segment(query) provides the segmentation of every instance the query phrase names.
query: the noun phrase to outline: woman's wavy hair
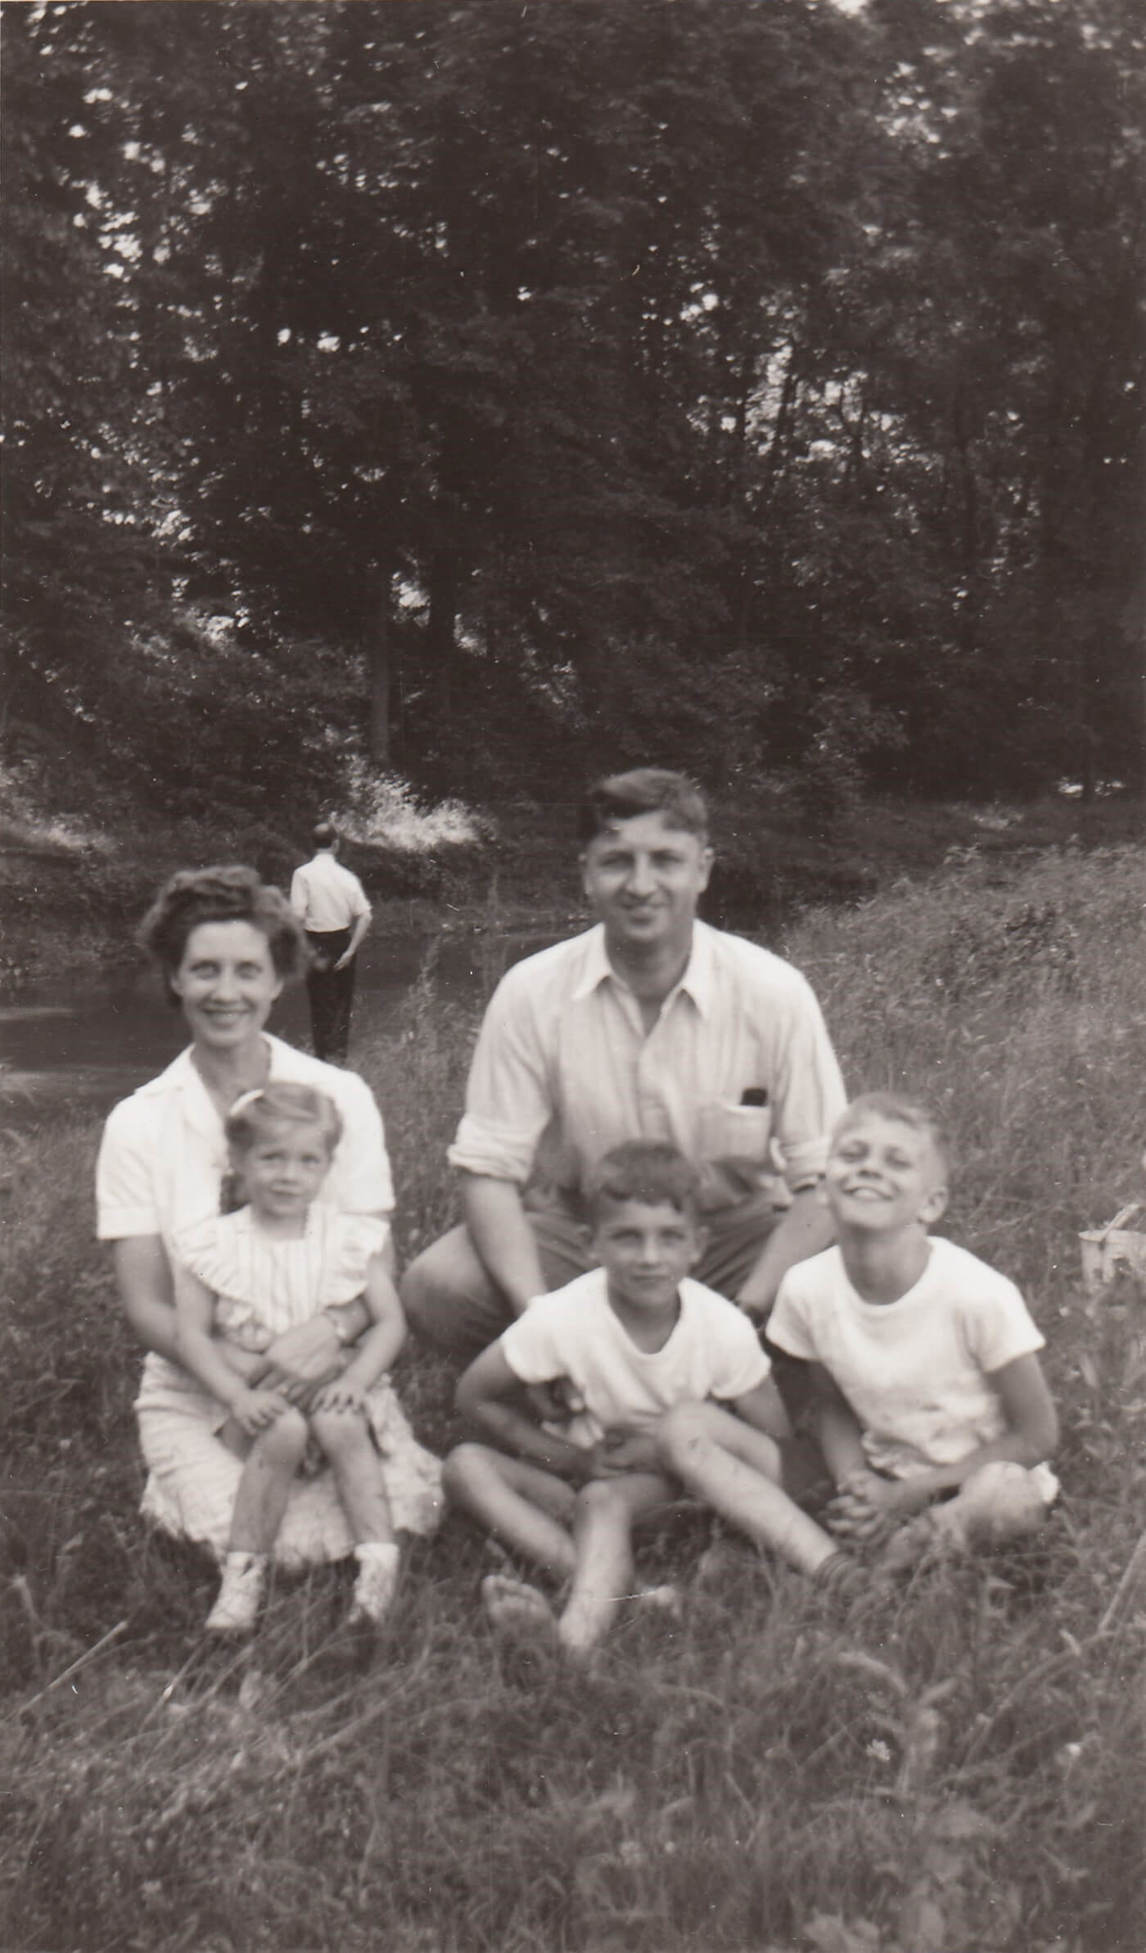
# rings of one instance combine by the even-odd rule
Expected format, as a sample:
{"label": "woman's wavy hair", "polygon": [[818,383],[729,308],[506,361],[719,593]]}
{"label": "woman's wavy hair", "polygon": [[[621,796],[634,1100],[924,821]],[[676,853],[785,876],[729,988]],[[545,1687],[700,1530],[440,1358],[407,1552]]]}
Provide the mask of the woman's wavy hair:
{"label": "woman's wavy hair", "polygon": [[170,983],[182,960],[193,929],[205,923],[240,921],[249,923],[264,935],[277,976],[286,980],[298,974],[309,959],[305,933],[280,889],[263,881],[255,869],[238,864],[223,864],[202,869],[177,871],[162,887],[139,927],[138,941],[162,970],[171,1002],[179,1001]]}

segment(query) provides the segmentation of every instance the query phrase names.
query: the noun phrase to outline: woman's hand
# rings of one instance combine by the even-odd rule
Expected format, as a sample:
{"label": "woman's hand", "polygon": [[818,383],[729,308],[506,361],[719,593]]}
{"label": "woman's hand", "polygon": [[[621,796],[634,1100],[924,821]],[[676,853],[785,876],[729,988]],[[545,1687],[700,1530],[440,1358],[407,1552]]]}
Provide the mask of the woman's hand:
{"label": "woman's hand", "polygon": [[344,1377],[320,1387],[311,1394],[308,1406],[309,1412],[363,1413],[365,1409],[365,1392],[362,1386]]}
{"label": "woman's hand", "polygon": [[273,1340],[266,1351],[259,1380],[264,1388],[281,1392],[286,1401],[297,1404],[312,1400],[315,1391],[339,1377],[344,1361],[344,1351],[330,1318],[320,1313],[282,1333]]}
{"label": "woman's hand", "polygon": [[247,1437],[253,1438],[274,1423],[287,1407],[285,1396],[276,1390],[243,1388],[232,1397],[229,1408],[231,1418]]}

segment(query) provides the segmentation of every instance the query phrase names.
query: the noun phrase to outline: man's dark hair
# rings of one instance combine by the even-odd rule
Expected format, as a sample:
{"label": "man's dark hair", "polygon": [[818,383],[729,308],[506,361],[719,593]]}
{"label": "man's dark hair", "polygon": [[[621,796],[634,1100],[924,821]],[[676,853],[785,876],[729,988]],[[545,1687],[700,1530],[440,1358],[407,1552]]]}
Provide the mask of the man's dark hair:
{"label": "man's dark hair", "polygon": [[326,820],[322,820],[315,824],[312,833],[312,843],[317,848],[328,848],[333,846],[337,843],[339,838],[338,831],[332,823]]}
{"label": "man's dark hair", "polygon": [[695,1166],[673,1144],[659,1141],[633,1140],[613,1148],[600,1159],[588,1177],[586,1204],[591,1223],[600,1222],[607,1204],[635,1201],[650,1205],[668,1204],[692,1219],[696,1217],[700,1176]]}
{"label": "man's dark hair", "polygon": [[607,776],[593,783],[585,794],[579,817],[579,838],[585,845],[617,823],[650,812],[661,812],[670,825],[695,835],[702,843],[708,837],[708,814],[705,799],[699,788],[683,774],[663,768],[643,767]]}

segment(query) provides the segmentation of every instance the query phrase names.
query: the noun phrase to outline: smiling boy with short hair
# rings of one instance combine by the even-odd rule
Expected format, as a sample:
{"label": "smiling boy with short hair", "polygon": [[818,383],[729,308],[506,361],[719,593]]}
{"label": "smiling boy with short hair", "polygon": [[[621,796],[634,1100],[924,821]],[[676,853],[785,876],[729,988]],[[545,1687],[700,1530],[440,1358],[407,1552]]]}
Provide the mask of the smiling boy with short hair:
{"label": "smiling boy with short hair", "polygon": [[[769,1375],[769,1363],[748,1320],[734,1305],[690,1277],[705,1242],[697,1211],[697,1171],[674,1146],[639,1140],[616,1148],[599,1163],[590,1183],[591,1248],[601,1264],[558,1291],[539,1298],[468,1368],[458,1388],[458,1407],[491,1443],[464,1443],[446,1461],[445,1484],[454,1502],[568,1588],[559,1617],[539,1589],[495,1574],[483,1582],[483,1601],[493,1625],[553,1632],[569,1654],[585,1655],[603,1638],[633,1580],[631,1533],[636,1520],[680,1497],[680,1486],[667,1471],[657,1435],[666,1413],[713,1398],[732,1406],[726,1420],[756,1442],[753,1472],[764,1517],[754,1536],[807,1573],[844,1560],[826,1533],[791,1502],[779,1486],[778,1440],[787,1424]],[[579,1407],[561,1430],[537,1424],[519,1407],[523,1387],[550,1383],[564,1379]]]}
{"label": "smiling boy with short hair", "polygon": [[1047,1462],[1058,1442],[1057,1418],[1037,1355],[1045,1343],[1014,1283],[967,1251],[928,1233],[947,1205],[948,1145],[936,1119],[925,1106],[891,1093],[872,1093],[853,1102],[832,1135],[823,1193],[836,1225],[838,1245],[792,1268],[784,1279],[769,1326],[769,1340],[789,1355],[815,1365],[827,1386],[816,1411],[819,1438],[837,1490],[828,1521],[837,1536],[874,1547],[911,1519],[912,1534],[889,1547],[889,1563],[910,1564],[913,1552],[934,1539],[962,1547],[993,1543],[1037,1528],[1058,1488]]}

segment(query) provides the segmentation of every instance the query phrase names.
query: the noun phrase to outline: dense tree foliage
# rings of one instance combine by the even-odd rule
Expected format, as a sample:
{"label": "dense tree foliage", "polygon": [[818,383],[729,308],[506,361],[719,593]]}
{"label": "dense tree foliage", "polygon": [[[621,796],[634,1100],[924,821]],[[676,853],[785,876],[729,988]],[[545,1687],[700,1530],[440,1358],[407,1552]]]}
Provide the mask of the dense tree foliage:
{"label": "dense tree foliage", "polygon": [[1134,566],[1140,518],[1142,19],[1132,0],[875,0],[847,15],[824,0],[297,0],[264,6],[204,0],[6,8],[10,644],[3,706],[10,719],[115,736],[125,765],[176,805],[220,792],[251,808],[316,785],[362,744],[431,787],[554,790],[593,759],[684,758],[711,778],[794,771],[811,802],[868,780],[895,790],[997,792],[1075,776],[1135,778],[1141,764]]}

